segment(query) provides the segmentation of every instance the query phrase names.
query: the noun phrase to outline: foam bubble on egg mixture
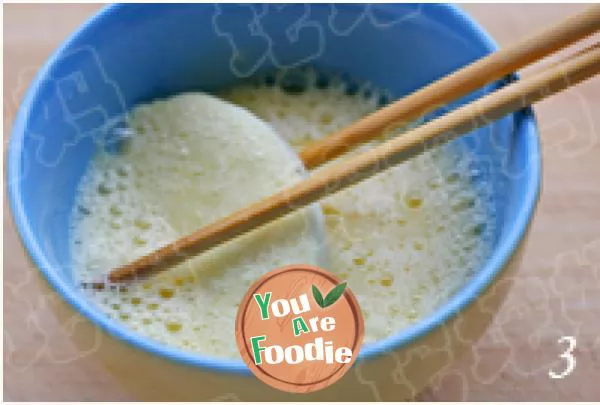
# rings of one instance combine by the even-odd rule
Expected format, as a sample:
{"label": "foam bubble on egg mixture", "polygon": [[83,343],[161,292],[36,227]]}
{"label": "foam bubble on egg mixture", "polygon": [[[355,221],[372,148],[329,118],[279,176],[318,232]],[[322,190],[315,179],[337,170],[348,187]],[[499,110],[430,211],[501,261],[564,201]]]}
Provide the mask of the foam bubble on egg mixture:
{"label": "foam bubble on egg mixture", "polygon": [[[185,94],[134,108],[129,119],[129,128],[133,136],[123,145],[119,154],[98,153],[81,181],[72,219],[71,248],[76,279],[86,281],[101,280],[110,269],[133,260],[160,247],[297,182],[306,176],[299,159],[268,125],[246,110],[212,96],[201,94]],[[238,305],[250,284],[263,274],[277,267],[293,263],[316,263],[322,241],[316,230],[317,217],[305,209],[199,256],[144,283],[133,283],[125,290],[85,291],[108,315],[125,323],[130,327],[154,339],[173,346],[218,356],[233,357],[237,352],[234,333],[234,322]]]}
{"label": "foam bubble on egg mixture", "polygon": [[[89,280],[103,276],[108,269],[127,262],[303,178],[301,165],[277,136],[276,132],[298,151],[312,141],[327,136],[377,109],[390,96],[367,85],[352,85],[331,75],[324,80],[312,71],[306,71],[301,88],[289,88],[283,75],[263,77],[225,90],[220,96],[246,109],[238,108],[206,95],[189,94],[137,107],[131,114],[129,126],[134,135],[120,155],[98,153],[81,182],[72,217],[71,250],[77,280]],[[365,342],[380,340],[422,319],[449,299],[483,263],[490,251],[494,225],[490,184],[473,182],[473,157],[464,150],[449,145],[428,152],[322,201],[330,270],[348,282],[359,301],[365,317]],[[197,257],[147,282],[129,286],[127,291],[85,291],[106,313],[144,335],[176,347],[215,356],[239,358],[233,331],[237,306],[250,284],[263,274],[279,266],[294,263],[318,264],[320,241],[311,225],[309,214],[305,210]],[[381,142],[375,140],[328,164],[340,162]]]}

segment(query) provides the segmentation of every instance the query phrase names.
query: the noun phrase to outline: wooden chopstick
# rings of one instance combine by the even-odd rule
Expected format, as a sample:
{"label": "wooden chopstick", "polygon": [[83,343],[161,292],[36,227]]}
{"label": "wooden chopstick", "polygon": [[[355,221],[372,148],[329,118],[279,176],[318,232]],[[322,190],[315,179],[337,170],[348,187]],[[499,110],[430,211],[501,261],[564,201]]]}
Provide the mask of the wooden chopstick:
{"label": "wooden chopstick", "polygon": [[600,30],[600,5],[594,5],[579,13],[569,17],[561,22],[515,44],[501,49],[419,90],[396,102],[373,113],[344,129],[321,140],[315,141],[300,152],[300,157],[308,169],[314,168],[347,152],[362,143],[375,139],[383,133],[415,120],[438,107],[446,105],[492,82],[512,73]]}
{"label": "wooden chopstick", "polygon": [[[569,60],[551,67],[530,78],[518,81],[406,133],[342,163],[326,168],[294,186],[262,200],[225,218],[165,246],[131,263],[113,270],[108,277],[110,284],[134,279],[138,276],[146,276],[163,270],[239,236],[381,172],[435,146],[439,145],[509,114],[587,79],[600,72],[600,47],[592,46],[588,50]],[[387,114],[392,114],[394,110],[387,109]],[[395,117],[389,117],[390,123]]]}

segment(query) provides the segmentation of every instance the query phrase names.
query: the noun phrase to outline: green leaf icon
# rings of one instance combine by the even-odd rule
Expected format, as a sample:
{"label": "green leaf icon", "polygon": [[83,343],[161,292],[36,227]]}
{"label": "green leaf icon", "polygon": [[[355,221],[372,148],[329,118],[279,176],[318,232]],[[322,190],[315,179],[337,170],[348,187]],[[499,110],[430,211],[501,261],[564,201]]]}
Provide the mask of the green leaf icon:
{"label": "green leaf icon", "polygon": [[329,306],[335,303],[343,294],[346,287],[347,282],[345,282],[338,285],[331,290],[327,295],[323,301],[323,303],[322,307],[324,308]]}
{"label": "green leaf icon", "polygon": [[313,297],[318,305],[323,308],[323,297],[321,293],[315,285],[313,285],[312,288]]}
{"label": "green leaf icon", "polygon": [[312,286],[312,291],[314,299],[321,308],[325,308],[334,304],[343,294],[345,290],[347,283],[345,282],[338,285],[331,290],[324,299],[321,293],[315,285]]}

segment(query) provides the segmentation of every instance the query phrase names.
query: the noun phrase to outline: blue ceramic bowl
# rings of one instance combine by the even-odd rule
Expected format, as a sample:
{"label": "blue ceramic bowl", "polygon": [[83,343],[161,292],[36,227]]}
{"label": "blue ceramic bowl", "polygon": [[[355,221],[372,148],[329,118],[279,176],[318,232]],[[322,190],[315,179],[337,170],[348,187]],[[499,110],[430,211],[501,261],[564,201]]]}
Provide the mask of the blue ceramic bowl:
{"label": "blue ceramic bowl", "polygon": [[[290,399],[258,382],[241,362],[188,353],[149,340],[113,321],[85,300],[72,281],[68,248],[68,219],[77,184],[95,150],[93,139],[104,136],[103,128],[138,103],[188,90],[214,91],[243,78],[268,70],[309,65],[368,81],[400,97],[496,49],[496,44],[476,23],[457,7],[446,5],[379,4],[289,5],[282,8],[272,5],[111,5],[89,20],[57,50],[39,72],[24,99],[15,122],[8,150],[8,194],[16,225],[26,251],[50,288],[65,300],[57,312],[61,318],[79,316],[87,319],[85,339],[102,336],[97,356],[133,390],[153,399],[212,399],[231,392],[239,399]],[[301,399],[402,399],[415,394],[430,381],[431,376],[477,339],[485,329],[509,288],[497,282],[514,268],[537,201],[540,184],[540,153],[533,111],[526,109],[455,141],[481,158],[482,181],[494,182],[498,220],[494,251],[486,262],[460,292],[423,321],[384,340],[364,347],[353,370],[334,386]],[[497,83],[450,106],[446,110],[502,85]],[[417,351],[429,347],[430,356]],[[435,355],[437,348],[448,354],[441,356]],[[395,369],[403,378],[392,378]]]}

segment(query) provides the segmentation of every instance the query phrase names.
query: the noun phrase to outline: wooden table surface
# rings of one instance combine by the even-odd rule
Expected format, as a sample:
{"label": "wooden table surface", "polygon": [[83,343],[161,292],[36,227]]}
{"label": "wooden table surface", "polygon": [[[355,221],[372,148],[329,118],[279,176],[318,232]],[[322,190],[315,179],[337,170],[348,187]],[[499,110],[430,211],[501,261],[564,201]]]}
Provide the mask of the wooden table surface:
{"label": "wooden table surface", "polygon": [[[540,104],[536,107],[543,144],[543,192],[522,269],[515,277],[515,286],[494,323],[482,340],[463,358],[441,374],[433,386],[419,396],[424,400],[600,400],[600,237],[600,79],[594,79]],[[5,199],[4,214],[4,399],[9,400],[133,400],[92,360],[74,348],[46,307],[19,245]],[[63,39],[101,6],[90,4],[54,5],[13,5],[4,7],[4,139],[5,145],[21,98],[36,70]],[[491,5],[468,4],[464,6],[501,45],[508,44],[585,6],[580,5]],[[561,370],[566,363],[558,358],[565,348],[556,341],[565,334],[576,338],[576,366],[573,373],[563,379],[549,379],[548,369]]]}

